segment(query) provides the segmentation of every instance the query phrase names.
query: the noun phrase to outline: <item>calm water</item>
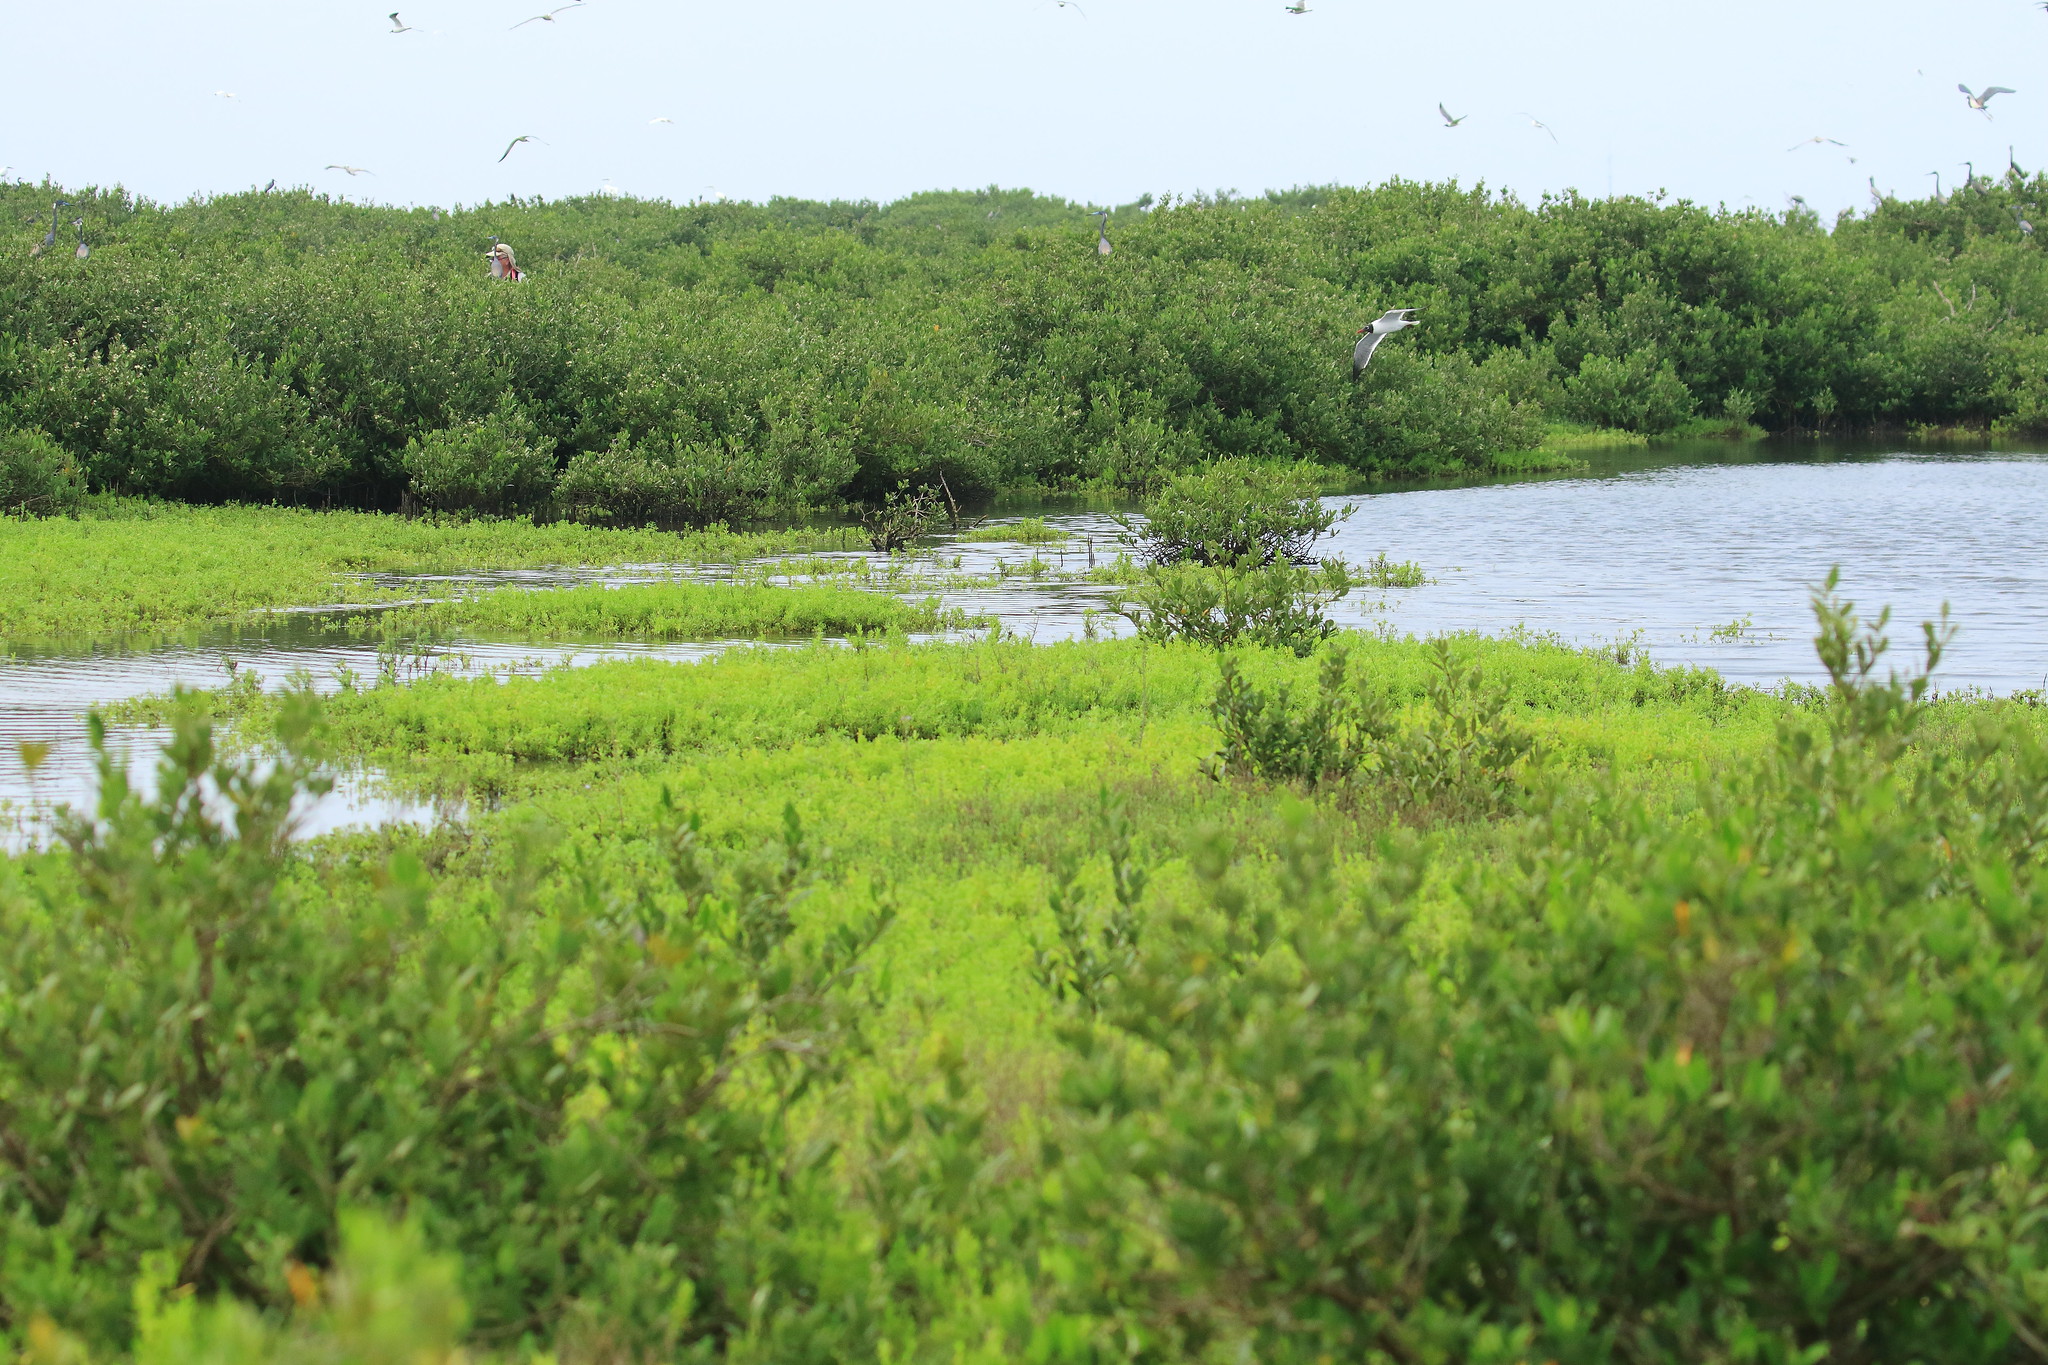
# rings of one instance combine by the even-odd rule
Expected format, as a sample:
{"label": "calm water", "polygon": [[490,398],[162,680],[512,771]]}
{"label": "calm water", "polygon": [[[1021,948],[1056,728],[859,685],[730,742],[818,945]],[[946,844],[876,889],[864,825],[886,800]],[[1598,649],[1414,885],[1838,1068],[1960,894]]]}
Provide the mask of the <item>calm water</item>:
{"label": "calm water", "polygon": [[[1835,447],[1712,444],[1608,455],[1584,475],[1375,493],[1332,501],[1356,504],[1330,551],[1357,562],[1379,553],[1420,563],[1434,581],[1420,589],[1368,594],[1339,608],[1346,623],[1405,633],[1534,631],[1586,646],[1633,640],[1662,662],[1709,665],[1735,681],[1764,685],[1815,678],[1808,590],[1839,563],[1846,594],[1872,610],[1890,603],[1901,652],[1917,641],[1917,623],[1949,604],[1959,634],[1938,678],[1943,686],[2005,693],[2048,683],[2048,455],[1900,454]],[[724,643],[538,645],[481,641],[429,646],[396,662],[368,646],[325,638],[304,619],[283,616],[265,635],[142,652],[116,651],[0,660],[0,799],[33,828],[52,802],[87,800],[92,785],[80,718],[88,707],[185,686],[220,686],[234,666],[275,685],[301,670],[326,689],[347,672],[369,680],[394,663],[402,676],[425,672],[526,674],[626,655],[693,660],[727,647]],[[917,592],[915,575],[990,574],[1001,564],[1012,571],[1001,583],[944,593],[950,604],[999,616],[1006,629],[1042,641],[1121,631],[1123,623],[1098,616],[1105,589],[1059,577],[1113,552],[1118,526],[1108,515],[1040,510],[1077,540],[1036,550],[1005,543],[953,543],[919,558],[898,591]],[[436,594],[491,586],[642,582],[734,572],[690,566],[635,565],[604,569],[384,580]],[[375,773],[355,773],[308,816],[309,831],[397,820],[430,821],[436,811],[383,793]],[[31,784],[11,750],[17,738],[51,742],[51,757]],[[148,764],[155,736],[132,729],[115,733],[137,766]],[[882,561],[851,551],[823,559]],[[1044,572],[1019,568],[1036,556]]]}

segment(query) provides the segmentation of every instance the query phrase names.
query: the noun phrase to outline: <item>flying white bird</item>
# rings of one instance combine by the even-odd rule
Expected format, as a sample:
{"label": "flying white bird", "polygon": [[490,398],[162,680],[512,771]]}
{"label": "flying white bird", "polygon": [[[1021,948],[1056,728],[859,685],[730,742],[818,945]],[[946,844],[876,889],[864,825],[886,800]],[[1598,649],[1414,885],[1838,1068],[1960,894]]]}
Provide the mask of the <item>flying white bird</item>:
{"label": "flying white bird", "polygon": [[417,27],[406,24],[400,19],[399,12],[393,11],[389,15],[392,25],[390,32],[394,34],[421,31]]}
{"label": "flying white bird", "polygon": [[1803,140],[1791,147],[1786,149],[1788,153],[1797,151],[1811,145],[1827,144],[1846,148],[1848,144],[1835,139],[1818,135]]}
{"label": "flying white bird", "polygon": [[216,97],[226,99],[234,99],[238,96],[233,92],[222,90],[217,90],[211,93]]}
{"label": "flying white bird", "polygon": [[[1087,18],[1084,10],[1073,0],[1050,0],[1054,6],[1061,9],[1072,9],[1083,18]],[[1040,4],[1040,8],[1045,6]]]}
{"label": "flying white bird", "polygon": [[1539,120],[1532,114],[1525,111],[1519,111],[1523,117],[1528,118],[1534,128],[1545,132],[1550,135],[1554,143],[1558,141],[1554,132],[1548,125]]}
{"label": "flying white bird", "polygon": [[675,121],[671,118],[665,117],[657,117],[648,121],[649,125],[673,125]]}
{"label": "flying white bird", "polygon": [[510,141],[499,159],[500,163],[504,162],[515,148],[524,143],[541,141],[532,135],[520,135]]}
{"label": "flying white bird", "polygon": [[1283,6],[1284,11],[1295,15],[1302,15],[1312,12],[1303,0],[1297,0],[1294,4]]}
{"label": "flying white bird", "polygon": [[337,163],[331,163],[324,168],[342,170],[353,178],[365,174],[376,174],[365,168]]}
{"label": "flying white bird", "polygon": [[533,16],[512,26],[513,29],[535,22],[556,22],[556,16],[570,9],[582,7],[584,0],[575,0],[575,2],[539,15]]}
{"label": "flying white bird", "polygon": [[1985,113],[1987,118],[1990,117],[1987,107],[1988,102],[1998,94],[2017,93],[2007,87],[1990,86],[1977,93],[1972,93],[1967,85],[1959,84],[1957,88],[1965,97],[1970,108]]}
{"label": "flying white bird", "polygon": [[1470,115],[1453,117],[1449,113],[1444,104],[1440,102],[1438,108],[1446,128],[1455,127],[1462,123]]}
{"label": "flying white bird", "polygon": [[1365,371],[1378,345],[1385,337],[1405,328],[1420,325],[1411,315],[1417,310],[1411,308],[1391,309],[1367,326],[1358,329],[1359,340],[1354,350],[1353,363],[1354,380]]}

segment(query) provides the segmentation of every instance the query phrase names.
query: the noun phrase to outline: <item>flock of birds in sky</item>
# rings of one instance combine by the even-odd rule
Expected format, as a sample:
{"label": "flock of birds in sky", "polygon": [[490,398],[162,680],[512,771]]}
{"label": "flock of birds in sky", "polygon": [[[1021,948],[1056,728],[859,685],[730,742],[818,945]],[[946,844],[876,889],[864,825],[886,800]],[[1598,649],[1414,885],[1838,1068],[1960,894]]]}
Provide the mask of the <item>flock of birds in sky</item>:
{"label": "flock of birds in sky", "polygon": [[[1363,373],[1380,341],[1386,336],[1415,324],[1411,309],[1395,309],[1360,330],[1354,357],[1354,377]],[[1977,91],[1961,83],[1957,88],[1968,108],[1991,120],[1990,103],[1996,96],[2017,94],[2012,88],[1992,84]],[[514,31],[536,24],[556,25],[570,11],[586,7],[587,0],[575,0],[527,17],[509,26]],[[521,273],[512,262],[510,249],[495,239],[490,257],[493,276],[503,279],[521,279]],[[58,245],[62,210],[71,206],[64,200],[53,204],[50,230],[30,254],[38,256]],[[1792,154],[1813,147],[1833,147],[1849,153],[1849,143],[1817,133],[1785,149]],[[1109,210],[1093,213],[1098,222],[1097,253],[1108,257],[1114,250],[1107,231]],[[495,161],[502,165],[524,144],[546,142],[532,133],[511,137]],[[405,22],[399,10],[388,14],[391,36],[431,32]],[[1442,101],[1436,107],[1445,130],[1460,129],[1471,117],[1470,113],[1454,115]],[[82,260],[90,255],[82,216],[70,221],[76,233],[74,256]],[[338,161],[323,168],[354,178],[375,173],[372,169]],[[1517,111],[1532,127],[1559,143],[1557,132],[1531,112]],[[1041,4],[1072,11],[1083,20],[1088,16],[1077,0],[1046,0]],[[1280,7],[1289,15],[1304,16],[1314,12],[1305,0],[1295,0]],[[2016,205],[2012,211],[2021,234],[2031,237],[2035,228]],[[1877,205],[1887,198],[1869,176],[1870,195]],[[1792,194],[1787,201],[1796,211],[1807,211],[1803,197]],[[1980,188],[1974,165],[1968,165],[1970,188]],[[657,117],[647,121],[653,126],[674,124],[673,118]],[[237,99],[233,91],[217,90],[212,93],[222,99]],[[1936,195],[1940,195],[1940,172],[1933,172]],[[2048,11],[2048,0],[2035,0],[2039,8]],[[1858,158],[1848,154],[1847,161],[1854,165]]]}

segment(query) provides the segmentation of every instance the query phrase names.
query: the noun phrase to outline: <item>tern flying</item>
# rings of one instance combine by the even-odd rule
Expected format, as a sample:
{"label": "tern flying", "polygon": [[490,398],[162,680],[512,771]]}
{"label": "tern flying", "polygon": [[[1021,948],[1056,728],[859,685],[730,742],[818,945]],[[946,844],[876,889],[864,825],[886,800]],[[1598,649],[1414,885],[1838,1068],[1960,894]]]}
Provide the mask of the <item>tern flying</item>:
{"label": "tern flying", "polygon": [[523,18],[513,25],[514,29],[523,29],[528,25],[550,25],[555,22],[555,14],[566,14],[571,10],[579,10],[584,7],[584,0],[575,0],[575,4],[567,4],[543,14],[536,14],[530,18]]}
{"label": "tern flying", "polygon": [[1522,116],[1529,119],[1534,128],[1545,132],[1552,137],[1554,143],[1558,141],[1554,132],[1548,125],[1539,120],[1532,114],[1525,111],[1520,111]]}
{"label": "tern flying", "polygon": [[1968,85],[1958,84],[1958,90],[1965,95],[1969,107],[1990,116],[1986,106],[1991,99],[1999,94],[2018,93],[2010,88],[1994,86],[1989,86],[1977,93],[1972,93]]}
{"label": "tern flying", "polygon": [[1470,115],[1454,117],[1450,115],[1444,104],[1440,102],[1438,108],[1446,128],[1455,127],[1462,123]]}
{"label": "tern flying", "polygon": [[672,118],[664,117],[657,117],[648,121],[650,125],[671,125],[675,122]]}
{"label": "tern flying", "polygon": [[237,98],[236,93],[224,90],[217,90],[211,93],[216,97],[226,99],[233,99]]}
{"label": "tern flying", "polygon": [[1811,145],[1827,144],[1846,148],[1848,144],[1832,138],[1816,135],[1798,143],[1787,149],[1787,153],[1794,152]]}
{"label": "tern flying", "polygon": [[1371,324],[1358,330],[1359,339],[1354,350],[1353,363],[1354,380],[1365,371],[1379,343],[1388,335],[1405,328],[1420,325],[1411,315],[1417,310],[1410,308],[1389,310]]}
{"label": "tern flying", "polygon": [[393,11],[389,15],[392,25],[390,32],[394,34],[421,31],[414,26],[408,25],[402,22],[399,16],[399,12]]}
{"label": "tern flying", "polygon": [[324,169],[336,169],[341,170],[353,177],[365,174],[374,174],[374,172],[364,168],[337,163],[331,163]]}
{"label": "tern flying", "polygon": [[1283,6],[1284,11],[1295,15],[1302,15],[1311,12],[1304,0],[1297,0],[1294,4]]}
{"label": "tern flying", "polygon": [[581,7],[585,0],[576,0],[571,4],[565,5],[545,13],[537,15],[512,26],[513,29],[535,22],[555,22],[557,15],[573,8]]}
{"label": "tern flying", "polygon": [[532,135],[520,135],[510,141],[499,159],[500,163],[504,162],[518,145],[539,140]]}

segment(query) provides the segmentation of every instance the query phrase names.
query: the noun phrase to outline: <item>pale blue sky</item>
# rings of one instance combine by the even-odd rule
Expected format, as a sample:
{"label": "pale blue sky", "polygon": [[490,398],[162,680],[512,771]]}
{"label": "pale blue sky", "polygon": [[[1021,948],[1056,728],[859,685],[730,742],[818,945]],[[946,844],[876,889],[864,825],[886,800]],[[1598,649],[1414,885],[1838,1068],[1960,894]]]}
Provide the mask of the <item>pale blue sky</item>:
{"label": "pale blue sky", "polygon": [[[1518,190],[1650,191],[1778,209],[1796,192],[1824,213],[1867,202],[1866,174],[1902,194],[1923,193],[1935,168],[1953,185],[1965,160],[2002,170],[2009,143],[2028,170],[2048,160],[2048,15],[2027,0],[1624,0],[1310,1],[1311,14],[1288,15],[1279,0],[1019,0],[767,0],[757,3],[591,0],[552,23],[508,27],[553,0],[408,0],[399,12],[427,33],[389,34],[389,0],[0,0],[10,48],[0,158],[14,177],[122,185],[159,199],[234,190],[272,180],[401,203],[460,203],[517,193],[561,196],[613,184],[635,194],[892,198],[921,189],[1004,184],[1105,203],[1161,192],[1452,177]],[[1984,119],[1954,91],[1958,82],[2015,86]],[[523,132],[545,139],[495,163],[506,141]],[[1439,99],[1469,121],[1447,131],[1434,110]],[[1851,146],[1785,149],[1818,133]],[[354,163],[377,172],[352,181],[327,162]],[[1553,126],[1558,142],[1530,126],[1521,110]]]}

